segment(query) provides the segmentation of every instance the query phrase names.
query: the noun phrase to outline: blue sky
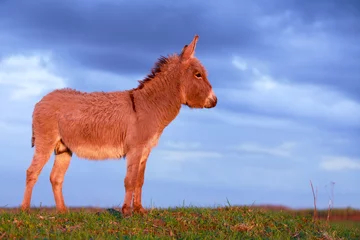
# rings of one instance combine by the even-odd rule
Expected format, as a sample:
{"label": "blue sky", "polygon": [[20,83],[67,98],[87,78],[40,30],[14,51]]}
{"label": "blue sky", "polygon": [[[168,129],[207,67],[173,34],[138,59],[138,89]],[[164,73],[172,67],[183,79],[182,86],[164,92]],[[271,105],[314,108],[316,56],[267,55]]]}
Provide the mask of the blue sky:
{"label": "blue sky", "polygon": [[[334,183],[334,207],[360,207],[360,190],[358,186],[360,178],[360,3],[356,1],[321,0],[317,1],[261,0],[230,0],[221,2],[212,0],[190,1],[93,1],[41,1],[31,2],[2,0],[0,7],[0,206],[20,206],[25,185],[25,173],[31,161],[33,150],[31,146],[31,116],[34,105],[46,93],[56,88],[69,87],[84,91],[108,91],[129,89],[137,86],[138,82],[146,76],[159,56],[180,52],[183,46],[191,41],[195,33],[200,36],[196,51],[197,56],[207,69],[210,81],[218,98],[218,104],[215,109],[192,110],[184,106],[179,115],[165,130],[157,147],[152,150],[147,166],[143,196],[144,205],[162,207],[186,205],[208,206],[225,205],[228,199],[231,204],[247,205],[256,204],[279,204],[295,208],[312,207],[313,201],[309,180],[318,188],[318,206],[324,208],[328,205],[332,181]],[[89,161],[74,156],[66,176],[63,191],[68,206],[92,206],[109,207],[122,205],[124,193],[125,160]],[[53,162],[52,157],[41,174],[33,192],[32,205],[54,206],[49,176]]]}

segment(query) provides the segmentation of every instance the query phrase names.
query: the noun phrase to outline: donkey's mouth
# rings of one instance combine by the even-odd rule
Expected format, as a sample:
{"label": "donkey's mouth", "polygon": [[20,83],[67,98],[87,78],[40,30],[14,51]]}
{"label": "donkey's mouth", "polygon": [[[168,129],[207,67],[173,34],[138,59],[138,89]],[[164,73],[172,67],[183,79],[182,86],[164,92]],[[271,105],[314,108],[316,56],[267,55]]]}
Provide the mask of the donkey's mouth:
{"label": "donkey's mouth", "polygon": [[194,108],[192,105],[187,102],[185,102],[185,105],[189,107],[190,108]]}

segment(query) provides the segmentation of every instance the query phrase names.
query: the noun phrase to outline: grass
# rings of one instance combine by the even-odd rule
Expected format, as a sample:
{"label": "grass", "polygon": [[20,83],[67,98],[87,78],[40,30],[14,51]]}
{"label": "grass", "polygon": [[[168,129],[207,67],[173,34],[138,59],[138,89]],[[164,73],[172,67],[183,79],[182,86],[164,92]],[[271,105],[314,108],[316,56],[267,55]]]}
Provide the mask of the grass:
{"label": "grass", "polygon": [[72,209],[67,214],[57,214],[53,208],[32,209],[30,213],[24,213],[17,209],[0,209],[0,239],[360,239],[360,228],[358,222],[348,222],[344,221],[336,222],[327,225],[325,221],[313,221],[311,211],[274,210],[256,207],[239,207],[199,208],[187,207],[163,209],[152,209],[146,216],[134,215],[128,218],[123,218],[120,212],[114,209],[96,209],[92,208]]}

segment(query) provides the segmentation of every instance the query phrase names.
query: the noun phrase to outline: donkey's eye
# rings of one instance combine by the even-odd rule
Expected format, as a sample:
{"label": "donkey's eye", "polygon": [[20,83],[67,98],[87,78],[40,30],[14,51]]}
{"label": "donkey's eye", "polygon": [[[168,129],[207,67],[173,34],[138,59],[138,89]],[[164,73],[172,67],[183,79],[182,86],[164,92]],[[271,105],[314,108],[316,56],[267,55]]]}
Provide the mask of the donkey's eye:
{"label": "donkey's eye", "polygon": [[197,72],[195,74],[196,79],[197,78],[201,78],[202,77],[201,73]]}

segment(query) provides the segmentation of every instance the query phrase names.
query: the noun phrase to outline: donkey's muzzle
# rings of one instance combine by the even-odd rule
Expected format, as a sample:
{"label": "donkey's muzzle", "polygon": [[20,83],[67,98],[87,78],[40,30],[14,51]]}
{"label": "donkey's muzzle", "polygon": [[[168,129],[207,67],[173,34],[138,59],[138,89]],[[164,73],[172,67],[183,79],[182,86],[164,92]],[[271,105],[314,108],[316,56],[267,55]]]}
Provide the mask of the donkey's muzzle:
{"label": "donkey's muzzle", "polygon": [[206,99],[204,107],[207,108],[212,108],[216,106],[217,104],[217,98],[213,91],[210,92],[212,93],[210,93],[208,98]]}

